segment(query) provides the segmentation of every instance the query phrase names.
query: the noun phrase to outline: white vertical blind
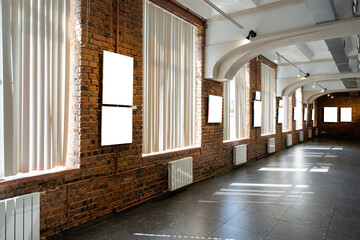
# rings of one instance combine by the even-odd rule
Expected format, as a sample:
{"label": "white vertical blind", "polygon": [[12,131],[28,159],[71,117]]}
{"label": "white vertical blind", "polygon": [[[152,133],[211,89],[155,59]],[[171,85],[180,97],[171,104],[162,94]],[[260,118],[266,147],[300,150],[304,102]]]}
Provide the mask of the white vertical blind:
{"label": "white vertical blind", "polygon": [[236,74],[231,82],[224,83],[224,140],[233,140],[243,138],[247,136],[246,115],[246,103],[247,97],[246,93],[247,89],[247,65],[243,65]]}
{"label": "white vertical blind", "polygon": [[302,89],[300,88],[298,88],[295,93],[296,103],[295,114],[296,126],[296,130],[299,130],[303,128],[303,108],[302,93]]}
{"label": "white vertical blind", "polygon": [[276,109],[275,102],[275,70],[262,63],[261,66],[261,80],[262,114],[262,120],[261,133],[262,135],[275,133],[275,113]]}
{"label": "white vertical blind", "polygon": [[151,3],[144,1],[144,84],[144,106],[143,153],[151,153],[192,146],[196,145],[195,122],[195,79],[196,27],[184,21]]}
{"label": "white vertical blind", "polygon": [[40,170],[45,170],[65,165],[68,113],[68,99],[69,53],[67,28],[69,0],[12,0],[1,2],[2,15],[0,24],[2,56],[3,60],[1,65],[3,69],[4,89],[6,93],[1,100],[1,105],[6,106],[3,110],[4,115],[2,128],[3,132],[2,137],[6,139],[4,146],[5,151],[1,154],[0,169],[5,169],[0,176],[6,176]]}

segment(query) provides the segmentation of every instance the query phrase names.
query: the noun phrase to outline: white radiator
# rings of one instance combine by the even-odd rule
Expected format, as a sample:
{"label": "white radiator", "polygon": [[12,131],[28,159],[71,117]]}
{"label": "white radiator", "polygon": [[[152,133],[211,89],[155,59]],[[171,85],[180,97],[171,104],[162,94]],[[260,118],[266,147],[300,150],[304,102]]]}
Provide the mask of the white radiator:
{"label": "white radiator", "polygon": [[303,131],[299,131],[299,140],[300,142],[304,141],[304,132]]}
{"label": "white radiator", "polygon": [[193,182],[193,159],[192,157],[188,157],[186,158],[185,158],[169,162],[168,165],[168,172],[169,178],[168,180],[169,188],[172,192],[173,191],[180,188],[190,184]]}
{"label": "white radiator", "polygon": [[286,134],[286,146],[292,146],[292,134]]}
{"label": "white radiator", "polygon": [[36,192],[36,193],[29,194],[7,199],[3,200],[0,200],[0,240],[11,240],[15,239],[34,240],[40,240],[40,193]]}
{"label": "white radiator", "polygon": [[275,138],[270,138],[269,140],[268,138],[267,145],[267,149],[268,153],[272,153],[275,152]]}
{"label": "white radiator", "polygon": [[315,128],[315,136],[318,136],[318,128]]}
{"label": "white radiator", "polygon": [[247,145],[245,144],[241,144],[243,145],[234,146],[233,163],[235,165],[239,165],[246,162],[247,158]]}
{"label": "white radiator", "polygon": [[309,139],[312,138],[312,129],[308,129],[308,137]]}

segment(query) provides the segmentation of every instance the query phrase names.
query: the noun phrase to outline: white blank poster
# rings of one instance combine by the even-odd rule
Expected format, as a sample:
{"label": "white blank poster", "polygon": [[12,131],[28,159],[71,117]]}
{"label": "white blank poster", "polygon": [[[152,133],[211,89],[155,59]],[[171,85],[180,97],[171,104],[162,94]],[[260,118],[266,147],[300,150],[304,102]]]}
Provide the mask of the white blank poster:
{"label": "white blank poster", "polygon": [[339,121],[337,120],[338,114],[338,108],[336,107],[324,107],[324,122],[335,122]]}
{"label": "white blank poster", "polygon": [[307,121],[307,113],[308,109],[306,108],[304,108],[304,113],[303,117],[304,121]]}
{"label": "white blank poster", "polygon": [[352,108],[341,108],[340,111],[340,121],[343,122],[351,122],[352,120]]}
{"label": "white blank poster", "polygon": [[254,101],[254,115],[253,113],[254,120],[253,118],[254,127],[261,127],[262,117],[262,102],[260,101]]}
{"label": "white blank poster", "polygon": [[132,57],[122,55],[106,51],[103,51],[103,81],[102,102],[103,104],[120,105],[126,105],[130,106],[133,105],[133,67],[134,65]]}
{"label": "white blank poster", "polygon": [[284,111],[283,107],[279,107],[278,118],[278,123],[283,123],[284,121]]}
{"label": "white blank poster", "polygon": [[222,97],[217,96],[209,95],[208,102],[209,100],[208,107],[208,123],[221,123],[222,121]]}
{"label": "white blank poster", "polygon": [[101,146],[112,145],[132,143],[132,108],[124,107],[111,107],[103,106],[102,109],[101,133]]}

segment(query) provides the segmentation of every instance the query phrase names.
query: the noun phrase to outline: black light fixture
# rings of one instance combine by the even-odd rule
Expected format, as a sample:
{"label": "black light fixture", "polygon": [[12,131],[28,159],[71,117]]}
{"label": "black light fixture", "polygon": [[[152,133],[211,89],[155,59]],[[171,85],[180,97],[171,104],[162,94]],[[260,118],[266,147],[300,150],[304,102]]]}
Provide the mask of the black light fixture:
{"label": "black light fixture", "polygon": [[[302,74],[305,78],[307,78],[311,75],[308,73],[306,73],[303,71],[297,66],[293,63],[277,52],[274,53],[277,55],[277,58],[281,58],[283,59],[294,67],[298,70],[299,70],[299,73],[296,75],[299,77],[301,77]],[[277,63],[280,61],[274,61]]]}
{"label": "black light fixture", "polygon": [[250,40],[250,38],[253,38],[257,36],[256,32],[252,30],[250,30],[248,36],[247,35],[246,39]]}

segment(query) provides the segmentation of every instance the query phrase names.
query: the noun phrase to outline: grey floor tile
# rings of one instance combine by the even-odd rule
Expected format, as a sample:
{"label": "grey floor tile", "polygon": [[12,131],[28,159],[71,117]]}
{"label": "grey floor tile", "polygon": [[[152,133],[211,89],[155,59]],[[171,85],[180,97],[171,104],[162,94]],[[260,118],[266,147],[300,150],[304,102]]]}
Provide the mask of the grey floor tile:
{"label": "grey floor tile", "polygon": [[329,231],[337,234],[355,238],[360,239],[360,234],[359,221],[352,219],[342,217],[335,215],[332,218],[329,228]]}
{"label": "grey floor tile", "polygon": [[245,212],[247,212],[260,215],[260,214],[263,215],[274,218],[279,219],[284,215],[289,208],[290,207],[279,206],[281,205],[269,204],[253,203],[249,203],[249,205],[242,210]]}
{"label": "grey floor tile", "polygon": [[298,209],[294,208],[290,208],[284,215],[281,219],[281,220],[298,224],[318,229],[322,231],[322,232],[326,232],[327,229],[330,222],[331,215],[318,213],[319,212],[313,212],[306,210]]}
{"label": "grey floor tile", "polygon": [[247,230],[259,233],[265,235],[269,233],[273,227],[279,220],[274,218],[268,217],[264,215],[256,215],[254,214],[241,211],[228,221],[226,224],[229,225]]}
{"label": "grey floor tile", "polygon": [[207,238],[218,239],[223,239],[242,240],[260,240],[265,239],[265,235],[246,230],[236,227],[225,224],[224,224],[213,232],[207,236]]}
{"label": "grey floor tile", "polygon": [[275,226],[266,239],[287,240],[321,240],[325,238],[325,233],[320,231],[319,230],[304,226],[298,224],[286,222],[280,220],[278,224]]}

